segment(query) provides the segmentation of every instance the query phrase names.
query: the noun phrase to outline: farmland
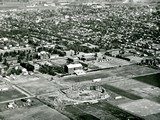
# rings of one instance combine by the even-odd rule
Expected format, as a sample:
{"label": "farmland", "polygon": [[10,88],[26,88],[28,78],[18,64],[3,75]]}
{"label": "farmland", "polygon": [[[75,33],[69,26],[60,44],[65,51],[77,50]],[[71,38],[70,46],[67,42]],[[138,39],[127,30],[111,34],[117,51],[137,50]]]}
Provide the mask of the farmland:
{"label": "farmland", "polygon": [[[102,102],[101,102],[97,104],[92,104],[88,105],[84,104],[73,106],[67,106],[65,109],[65,111],[70,112],[68,113],[73,115],[70,115],[76,117],[77,120],[80,120],[80,117],[83,116],[89,116],[87,120],[90,120],[94,115],[95,120],[100,120],[98,119],[105,120],[123,120],[127,118],[132,117],[137,120],[143,120],[143,119],[136,117],[135,117],[132,115],[126,112],[124,112],[118,108],[114,107],[113,106],[109,104],[104,101]],[[85,120],[87,119],[83,119],[81,120]]]}

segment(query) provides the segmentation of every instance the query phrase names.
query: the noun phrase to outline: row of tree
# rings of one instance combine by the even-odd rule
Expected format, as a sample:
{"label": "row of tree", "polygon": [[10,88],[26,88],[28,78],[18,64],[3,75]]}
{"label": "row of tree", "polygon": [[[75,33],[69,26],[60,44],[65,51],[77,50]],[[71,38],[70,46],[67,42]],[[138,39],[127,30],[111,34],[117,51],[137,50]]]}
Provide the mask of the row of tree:
{"label": "row of tree", "polygon": [[57,74],[55,73],[59,73],[64,74],[65,72],[64,67],[62,66],[51,66],[44,64],[46,65],[42,65],[39,69],[40,72],[46,74],[53,75],[53,76]]}
{"label": "row of tree", "polygon": [[66,53],[63,49],[51,48],[43,47],[39,47],[37,50],[38,52],[45,51],[51,54],[59,54],[59,56],[65,56],[66,54]]}

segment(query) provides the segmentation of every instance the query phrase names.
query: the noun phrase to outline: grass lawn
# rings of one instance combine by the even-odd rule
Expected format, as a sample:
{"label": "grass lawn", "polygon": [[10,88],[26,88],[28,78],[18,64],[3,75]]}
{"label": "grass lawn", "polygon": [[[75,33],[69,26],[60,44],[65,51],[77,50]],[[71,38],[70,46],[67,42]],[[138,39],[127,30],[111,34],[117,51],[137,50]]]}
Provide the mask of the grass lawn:
{"label": "grass lawn", "polygon": [[27,97],[25,95],[18,91],[14,89],[12,90],[4,91],[0,91],[0,102],[14,99],[23,97]]}
{"label": "grass lawn", "polygon": [[25,107],[9,110],[5,111],[2,113],[0,113],[0,118],[4,118],[6,120],[69,120],[68,118],[57,111],[45,105],[38,105],[40,106]]}

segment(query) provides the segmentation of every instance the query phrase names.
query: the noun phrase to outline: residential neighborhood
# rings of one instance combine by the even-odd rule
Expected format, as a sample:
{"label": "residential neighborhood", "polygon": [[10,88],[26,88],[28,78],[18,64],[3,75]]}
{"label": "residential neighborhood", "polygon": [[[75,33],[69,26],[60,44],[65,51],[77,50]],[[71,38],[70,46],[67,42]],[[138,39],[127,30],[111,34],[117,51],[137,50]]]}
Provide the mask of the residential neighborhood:
{"label": "residential neighborhood", "polygon": [[160,116],[160,78],[160,2],[155,0],[151,1],[145,0],[79,0],[0,0],[0,120],[91,120],[159,120]]}

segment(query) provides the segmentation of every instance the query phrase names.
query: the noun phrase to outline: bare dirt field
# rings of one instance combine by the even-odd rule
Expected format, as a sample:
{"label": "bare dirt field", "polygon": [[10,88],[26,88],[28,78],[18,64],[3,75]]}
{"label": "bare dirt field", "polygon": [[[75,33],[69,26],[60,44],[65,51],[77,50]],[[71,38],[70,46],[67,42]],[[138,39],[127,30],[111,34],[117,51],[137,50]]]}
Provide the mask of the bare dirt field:
{"label": "bare dirt field", "polygon": [[119,105],[119,107],[134,114],[141,116],[145,116],[159,113],[160,111],[160,104],[157,103],[146,99],[140,99],[142,100],[138,100],[123,104]]}
{"label": "bare dirt field", "polygon": [[116,67],[120,66],[129,65],[131,64],[131,62],[124,60],[112,57],[107,56],[106,59],[99,61],[97,61],[97,60],[92,63],[90,63],[100,68],[105,68]]}

